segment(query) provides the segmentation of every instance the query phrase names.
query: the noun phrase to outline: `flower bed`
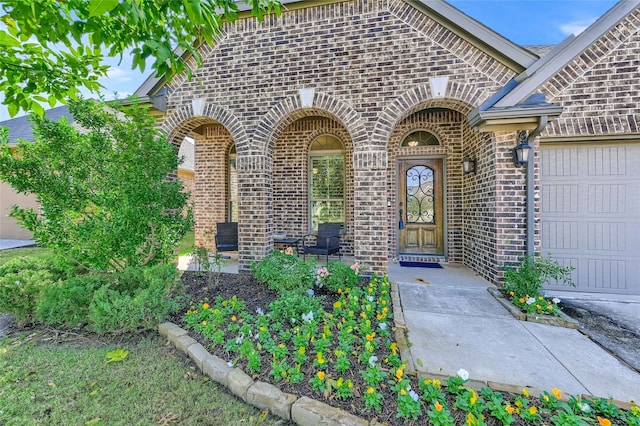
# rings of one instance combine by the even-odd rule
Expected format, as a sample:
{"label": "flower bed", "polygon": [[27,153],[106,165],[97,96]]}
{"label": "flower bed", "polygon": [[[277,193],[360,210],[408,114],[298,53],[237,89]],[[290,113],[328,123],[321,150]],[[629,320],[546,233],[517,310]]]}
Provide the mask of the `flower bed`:
{"label": "flower bed", "polygon": [[[270,290],[271,300],[257,303],[255,294],[268,286],[250,280],[248,290],[236,286],[237,295],[216,298],[216,291],[223,289],[228,293],[234,290],[225,286],[224,277],[208,299],[202,298],[186,312],[182,322],[211,353],[242,369],[254,379],[274,384],[284,391],[297,395],[305,395],[351,412],[363,418],[391,424],[428,424],[440,425],[467,424],[473,425],[576,424],[606,424],[610,422],[640,426],[640,409],[633,405],[629,411],[622,411],[610,401],[602,399],[586,400],[579,397],[564,397],[558,389],[538,396],[528,395],[526,388],[523,394],[502,393],[486,388],[479,390],[467,386],[468,374],[462,369],[457,376],[444,380],[422,379],[407,374],[393,335],[394,328],[390,284],[386,276],[375,276],[367,281],[357,281],[357,267],[350,269],[354,274],[337,279],[346,269],[336,269],[335,275],[330,264],[327,269],[315,268],[311,274],[312,281],[299,288],[285,280],[288,291]],[[298,271],[300,260],[283,259],[282,266]],[[249,304],[242,298],[245,293],[255,299]],[[202,287],[205,281],[189,284]]]}

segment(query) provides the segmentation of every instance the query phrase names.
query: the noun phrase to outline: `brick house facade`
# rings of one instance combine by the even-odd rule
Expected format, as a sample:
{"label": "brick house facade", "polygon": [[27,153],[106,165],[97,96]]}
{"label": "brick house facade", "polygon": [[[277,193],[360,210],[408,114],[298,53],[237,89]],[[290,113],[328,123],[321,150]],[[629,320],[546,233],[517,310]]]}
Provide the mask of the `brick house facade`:
{"label": "brick house facade", "polygon": [[[623,134],[630,139],[638,139],[638,69],[640,10],[636,1],[623,2],[584,33],[542,57],[505,39],[440,0],[331,0],[323,1],[287,1],[280,17],[268,17],[261,25],[248,15],[226,25],[213,46],[202,46],[204,62],[190,81],[178,75],[169,83],[151,78],[139,88],[138,96],[163,96],[167,104],[158,125],[178,145],[187,134],[195,139],[195,201],[196,241],[212,249],[216,222],[239,221],[239,270],[247,270],[251,261],[264,257],[273,249],[273,233],[301,236],[310,231],[313,219],[310,190],[312,147],[319,137],[329,136],[340,141],[344,158],[344,232],[341,252],[370,265],[374,271],[387,271],[389,262],[399,257],[465,264],[491,282],[500,282],[502,264],[515,262],[521,254],[542,249],[541,163],[545,142],[558,143],[557,138]],[[423,188],[409,183],[409,175],[426,170],[434,176],[426,180],[436,194],[428,218],[415,221],[408,216],[409,193]],[[529,168],[514,165],[512,149],[523,129],[534,147],[535,161]],[[425,145],[406,142],[417,131],[435,138]],[[476,172],[463,174],[462,163],[464,156],[475,160]],[[530,95],[544,93],[546,100]]]}

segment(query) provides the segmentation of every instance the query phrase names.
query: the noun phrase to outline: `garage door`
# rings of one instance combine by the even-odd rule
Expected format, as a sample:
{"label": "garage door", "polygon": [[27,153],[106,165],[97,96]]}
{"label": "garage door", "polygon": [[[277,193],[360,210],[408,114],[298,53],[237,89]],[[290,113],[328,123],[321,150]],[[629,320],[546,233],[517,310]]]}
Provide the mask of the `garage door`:
{"label": "garage door", "polygon": [[548,287],[553,289],[640,295],[640,166],[640,144],[607,144],[565,146],[543,145],[541,167],[541,226],[542,254],[550,254],[561,263],[575,267],[573,279],[577,285],[576,289],[556,284]]}

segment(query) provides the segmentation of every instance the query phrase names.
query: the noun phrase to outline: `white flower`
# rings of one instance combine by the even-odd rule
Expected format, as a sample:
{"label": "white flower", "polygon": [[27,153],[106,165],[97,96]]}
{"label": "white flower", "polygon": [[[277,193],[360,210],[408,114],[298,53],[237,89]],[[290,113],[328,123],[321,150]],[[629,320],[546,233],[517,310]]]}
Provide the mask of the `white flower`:
{"label": "white flower", "polygon": [[306,322],[309,322],[313,320],[314,318],[313,311],[311,311],[307,314],[302,314],[302,320]]}
{"label": "white flower", "polygon": [[308,295],[310,296],[314,296],[314,291],[312,289],[308,289],[307,292]]}
{"label": "white flower", "polygon": [[264,313],[261,307],[259,307],[256,309],[256,313],[259,315],[264,315]]}
{"label": "white flower", "polygon": [[591,407],[585,402],[582,402],[578,403],[578,408],[579,406],[580,410],[586,413],[588,413],[591,409]]}
{"label": "white flower", "polygon": [[555,296],[552,300],[553,303],[556,304],[560,303],[561,301],[562,300],[556,297]]}
{"label": "white flower", "polygon": [[370,357],[368,361],[369,366],[373,368],[378,360],[378,358],[374,355]]}
{"label": "white flower", "polygon": [[467,381],[469,378],[469,372],[464,369],[459,369],[457,372],[457,376],[461,378],[463,381]]}
{"label": "white flower", "polygon": [[387,324],[385,323],[381,323],[378,325],[381,330],[385,330],[387,326]]}
{"label": "white flower", "polygon": [[417,393],[415,391],[411,390],[409,393],[410,397],[415,401],[418,401],[419,397]]}
{"label": "white flower", "polygon": [[234,366],[233,361],[230,361],[226,364],[230,367],[233,367]]}
{"label": "white flower", "polygon": [[533,304],[536,300],[535,298],[531,297],[530,297],[526,300],[526,304],[529,305]]}
{"label": "white flower", "polygon": [[244,339],[244,335],[240,336],[238,336],[235,341],[237,345],[243,344],[242,343]]}
{"label": "white flower", "polygon": [[373,302],[374,301],[374,297],[370,295],[366,297],[368,298],[366,299],[370,302]]}

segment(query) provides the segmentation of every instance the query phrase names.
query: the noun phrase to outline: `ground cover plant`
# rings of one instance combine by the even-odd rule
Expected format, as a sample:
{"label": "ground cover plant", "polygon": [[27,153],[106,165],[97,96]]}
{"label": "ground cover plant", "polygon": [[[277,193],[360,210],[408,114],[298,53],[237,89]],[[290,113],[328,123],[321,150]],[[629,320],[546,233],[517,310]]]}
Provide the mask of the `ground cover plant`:
{"label": "ground cover plant", "polygon": [[571,278],[571,273],[575,268],[563,266],[549,256],[545,258],[539,254],[522,258],[520,263],[515,267],[504,267],[504,284],[501,290],[512,303],[524,312],[531,314],[558,316],[560,311],[558,304],[562,301],[556,297],[551,298],[544,295],[543,286],[553,280],[559,283],[575,286]]}
{"label": "ground cover plant", "polygon": [[[386,424],[481,425],[515,425],[536,424],[561,425],[622,424],[637,425],[640,420],[640,409],[636,406],[628,412],[621,411],[608,400],[588,400],[565,395],[557,388],[539,395],[529,395],[525,388],[521,394],[500,393],[487,389],[476,390],[467,386],[468,373],[461,369],[457,376],[446,380],[422,379],[407,374],[393,335],[393,317],[390,294],[390,284],[385,276],[374,276],[364,281],[359,279],[360,265],[346,265],[335,262],[323,267],[314,266],[310,281],[294,285],[286,278],[281,286],[257,282],[246,276],[223,276],[224,284],[211,291],[203,278],[191,273],[183,274],[193,301],[182,317],[173,320],[185,327],[213,353],[239,367],[258,380],[273,383],[286,392],[309,396],[344,409],[367,419],[375,419]],[[305,264],[291,252],[275,252],[273,257],[253,266],[252,270],[261,276],[261,266],[273,272],[274,264],[283,266],[283,276]]]}
{"label": "ground cover plant", "polygon": [[264,412],[244,404],[212,381],[196,372],[189,359],[169,346],[155,333],[115,339],[85,333],[63,332],[43,327],[13,330],[7,337],[0,337],[0,424],[15,425],[180,425],[276,425],[280,421]]}

